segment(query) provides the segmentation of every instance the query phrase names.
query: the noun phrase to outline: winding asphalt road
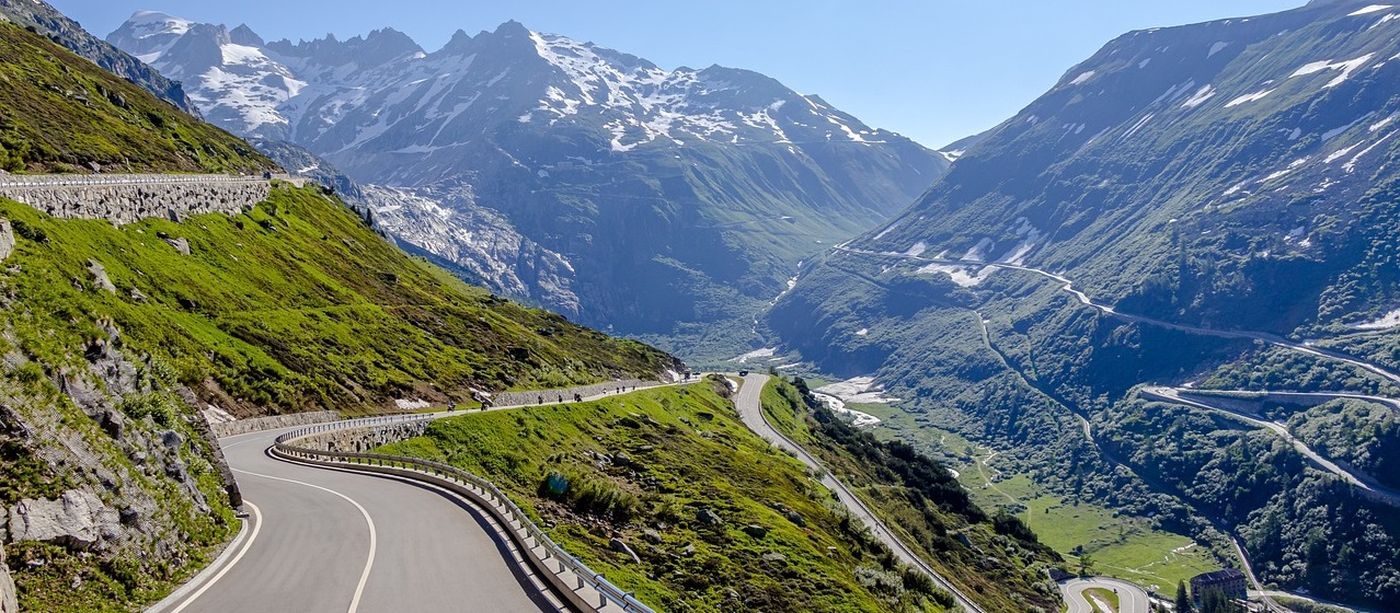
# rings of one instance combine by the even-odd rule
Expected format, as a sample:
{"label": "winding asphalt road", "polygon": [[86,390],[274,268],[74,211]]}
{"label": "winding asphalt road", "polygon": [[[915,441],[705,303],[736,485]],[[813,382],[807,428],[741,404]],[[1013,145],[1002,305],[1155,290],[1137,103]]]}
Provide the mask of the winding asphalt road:
{"label": "winding asphalt road", "polygon": [[[1231,418],[1272,432],[1285,440],[1298,452],[1320,468],[1333,474],[1349,484],[1364,490],[1374,498],[1392,506],[1400,507],[1400,494],[1376,481],[1373,477],[1362,472],[1352,470],[1319,454],[1302,441],[1294,437],[1286,425],[1265,419],[1261,416],[1234,408],[1224,403],[1214,403],[1208,398],[1198,394],[1188,398],[1181,395],[1193,391],[1159,386],[1151,386],[1140,389],[1140,395],[1151,399],[1184,405],[1224,414]],[[1334,396],[1340,398],[1374,398],[1350,394],[1319,394],[1312,396]],[[1375,398],[1375,400],[1391,404],[1388,400]]]}
{"label": "winding asphalt road", "polygon": [[153,610],[164,613],[195,612],[298,611],[308,613],[354,613],[358,611],[460,611],[465,608],[507,612],[559,610],[551,594],[538,586],[512,562],[512,546],[485,521],[483,514],[455,497],[410,482],[298,465],[273,459],[264,452],[284,429],[226,438],[221,443],[251,511],[249,534],[229,547],[237,557],[218,567],[220,574]]}
{"label": "winding asphalt road", "polygon": [[819,470],[823,475],[821,482],[837,496],[841,503],[870,529],[872,534],[885,544],[904,562],[924,572],[941,588],[953,595],[959,606],[966,611],[973,613],[986,613],[984,609],[914,553],[877,518],[866,505],[804,449],[771,426],[763,415],[761,401],[762,390],[769,379],[768,375],[754,373],[746,376],[735,401],[742,420],[749,429],[778,447],[792,453],[802,462],[811,468]]}
{"label": "winding asphalt road", "polygon": [[1060,584],[1060,589],[1066,600],[1068,606],[1067,613],[1095,613],[1095,609],[1084,592],[1094,588],[1101,588],[1117,594],[1119,601],[1117,613],[1150,613],[1150,601],[1146,592],[1141,588],[1129,582],[1110,578],[1095,577],[1093,578],[1078,578],[1069,580]]}
{"label": "winding asphalt road", "polygon": [[[229,465],[234,470],[249,514],[243,531],[216,561],[185,585],[149,610],[153,613],[294,611],[301,613],[478,611],[511,612],[567,611],[541,578],[532,575],[507,535],[479,507],[457,495],[413,481],[352,471],[308,466],[275,459],[266,454],[277,436],[298,428],[292,427],[226,437],[220,441]],[[472,414],[464,412],[424,414],[431,419]],[[692,381],[638,388],[642,390],[696,382]],[[529,406],[504,406],[491,411],[525,409]],[[583,399],[591,400],[619,394],[603,394]],[[604,611],[621,610],[611,603]],[[579,594],[593,594],[590,587]]]}

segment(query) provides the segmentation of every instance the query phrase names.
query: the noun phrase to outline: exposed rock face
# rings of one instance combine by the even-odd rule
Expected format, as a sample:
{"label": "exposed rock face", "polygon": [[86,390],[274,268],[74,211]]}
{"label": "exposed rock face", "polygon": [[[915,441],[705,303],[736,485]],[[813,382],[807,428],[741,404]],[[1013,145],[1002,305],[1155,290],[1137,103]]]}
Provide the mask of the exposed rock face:
{"label": "exposed rock face", "polygon": [[9,573],[5,559],[5,555],[2,547],[0,547],[0,613],[18,613],[18,608],[17,597],[15,585],[12,578]]}
{"label": "exposed rock face", "polygon": [[[105,219],[119,225],[154,217],[164,217],[175,220],[194,215],[212,213],[237,214],[247,211],[270,195],[271,184],[267,181],[222,176],[187,182],[170,182],[170,177],[161,177],[105,175],[88,179],[53,177],[38,179],[25,177],[24,181],[0,181],[0,196],[22,202],[56,217],[69,218]],[[73,180],[108,181],[112,184],[65,185],[60,183]]]}
{"label": "exposed rock face", "polygon": [[10,539],[17,541],[31,540],[53,543],[81,549],[90,548],[100,541],[114,539],[120,534],[120,513],[109,507],[97,496],[85,490],[67,490],[57,500],[39,499],[24,499],[9,510],[9,523]]}
{"label": "exposed rock face", "polygon": [[12,227],[9,221],[4,219],[0,219],[0,262],[3,262],[13,252],[15,245],[15,240]]}
{"label": "exposed rock face", "polygon": [[110,293],[114,293],[116,290],[115,286],[110,279],[105,268],[101,263],[94,260],[90,260],[88,270],[92,277],[94,283],[97,287]]}
{"label": "exposed rock face", "polygon": [[[0,535],[5,545],[18,542],[48,542],[66,551],[53,555],[77,557],[98,562],[117,559],[139,561],[144,570],[187,564],[194,548],[214,545],[191,534],[181,537],[183,526],[198,526],[208,534],[224,524],[215,509],[239,504],[238,490],[202,417],[187,408],[197,407],[194,395],[184,388],[170,389],[149,359],[133,360],[123,349],[119,332],[109,319],[95,321],[102,336],[77,352],[73,362],[55,364],[43,362],[52,394],[39,396],[20,386],[0,386],[0,434],[11,451],[48,470],[34,483],[61,482],[60,489],[20,493],[0,506]],[[0,368],[13,370],[37,359],[16,349],[0,354]],[[8,580],[0,572],[0,613],[12,612]],[[223,481],[229,504],[218,499],[220,492],[205,487],[212,470]],[[15,336],[0,327],[0,342],[14,346]],[[30,578],[23,569],[12,577],[23,585]]]}

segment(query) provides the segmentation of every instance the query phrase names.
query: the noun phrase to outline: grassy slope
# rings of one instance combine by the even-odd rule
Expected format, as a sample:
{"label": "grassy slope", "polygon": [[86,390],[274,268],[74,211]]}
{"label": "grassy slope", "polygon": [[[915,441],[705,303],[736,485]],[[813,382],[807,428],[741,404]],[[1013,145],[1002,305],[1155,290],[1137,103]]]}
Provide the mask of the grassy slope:
{"label": "grassy slope", "polygon": [[[778,452],[741,425],[732,404],[716,392],[724,388],[713,383],[651,391],[591,403],[466,416],[434,423],[426,435],[381,450],[447,461],[492,479],[532,513],[545,520],[553,537],[611,580],[665,610],[865,611],[942,610],[941,606],[904,588],[919,581],[900,576],[886,550],[863,532],[856,531],[821,486],[794,459]],[[541,484],[552,471],[567,476],[573,492],[590,492],[586,502],[557,500],[541,493]],[[609,548],[610,537],[621,536],[642,558],[639,565]],[[701,508],[714,511],[725,521],[721,527],[704,526],[696,517]],[[626,466],[598,459],[598,454],[627,455]],[[741,530],[752,523],[769,530],[761,539]],[[653,545],[641,535],[645,529],[655,529],[662,541]],[[802,517],[802,526],[785,517],[779,508],[791,509]]]}
{"label": "grassy slope", "polygon": [[[180,224],[154,219],[116,229],[103,221],[55,220],[22,205],[0,201],[0,216],[14,220],[20,237],[15,272],[4,276],[21,304],[48,305],[14,321],[27,352],[55,359],[93,331],[69,322],[109,317],[124,331],[129,345],[172,363],[180,381],[242,413],[371,408],[408,396],[442,400],[465,395],[470,384],[491,388],[563,386],[620,376],[652,374],[672,365],[669,357],[637,343],[613,340],[547,313],[505,302],[404,254],[368,229],[344,207],[313,189],[278,188],[267,203],[242,216],[205,215]],[[101,262],[118,290],[114,293],[94,290],[88,260]],[[187,238],[194,253],[183,257],[160,236]]]}
{"label": "grassy slope", "polygon": [[[917,494],[885,466],[872,466],[871,461],[823,434],[802,402],[797,387],[775,377],[763,392],[764,414],[774,426],[813,453],[873,508],[892,529],[902,532],[901,536],[946,576],[956,581],[990,610],[1030,610],[1038,606],[1048,610],[1059,608],[1054,588],[1036,580],[1047,566],[1056,563],[1056,556],[1041,546],[1026,543],[999,532],[987,518],[966,516]],[[959,534],[965,536],[970,547],[962,542]],[[993,564],[986,561],[988,557],[997,559]]]}
{"label": "grassy slope", "polygon": [[0,170],[39,172],[89,172],[88,163],[99,163],[108,171],[153,172],[259,172],[275,165],[241,140],[196,119],[42,37],[7,22],[0,22]]}

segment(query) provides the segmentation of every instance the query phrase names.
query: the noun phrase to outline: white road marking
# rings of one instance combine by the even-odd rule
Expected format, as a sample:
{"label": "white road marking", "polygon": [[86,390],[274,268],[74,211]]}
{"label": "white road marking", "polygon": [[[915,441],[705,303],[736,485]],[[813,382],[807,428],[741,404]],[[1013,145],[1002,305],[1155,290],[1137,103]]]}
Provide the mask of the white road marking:
{"label": "white road marking", "polygon": [[366,509],[355,500],[344,494],[326,487],[291,479],[234,469],[234,471],[242,474],[300,485],[323,491],[339,497],[350,503],[358,509],[367,523],[369,534],[369,553],[363,570],[346,613],[357,613],[364,589],[370,575],[376,555],[377,545],[377,534],[374,522]]}
{"label": "white road marking", "polygon": [[231,559],[211,578],[187,598],[177,607],[170,611],[170,613],[180,613],[223,577],[249,550],[257,537],[262,525],[262,518],[260,510],[255,504],[245,499],[244,503],[252,510],[254,519],[254,527],[247,540],[235,556]]}

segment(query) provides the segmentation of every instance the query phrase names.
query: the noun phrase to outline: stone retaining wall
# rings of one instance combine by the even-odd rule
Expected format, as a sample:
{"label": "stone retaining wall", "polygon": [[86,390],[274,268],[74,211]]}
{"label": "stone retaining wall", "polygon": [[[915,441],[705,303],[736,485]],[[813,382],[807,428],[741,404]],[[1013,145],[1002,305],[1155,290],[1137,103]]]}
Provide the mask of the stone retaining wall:
{"label": "stone retaining wall", "polygon": [[541,398],[546,403],[569,402],[576,395],[586,398],[599,395],[612,393],[619,388],[640,388],[654,387],[663,384],[655,381],[625,380],[563,389],[542,391],[502,392],[493,396],[492,404],[499,407],[506,406],[539,405]]}
{"label": "stone retaining wall", "polygon": [[162,217],[176,221],[192,215],[211,213],[240,214],[268,198],[271,187],[270,181],[248,178],[224,177],[180,182],[168,181],[94,183],[55,181],[47,183],[40,181],[0,181],[0,196],[19,201],[56,217],[67,218],[104,219],[119,225],[153,217]]}
{"label": "stone retaining wall", "polygon": [[311,435],[296,441],[296,446],[314,450],[351,453],[364,453],[380,446],[398,442],[425,434],[430,419],[408,422],[329,431]]}
{"label": "stone retaining wall", "polygon": [[315,412],[270,416],[217,423],[211,423],[210,427],[216,436],[221,438],[265,430],[308,425],[337,421],[341,419],[338,413],[331,411]]}

